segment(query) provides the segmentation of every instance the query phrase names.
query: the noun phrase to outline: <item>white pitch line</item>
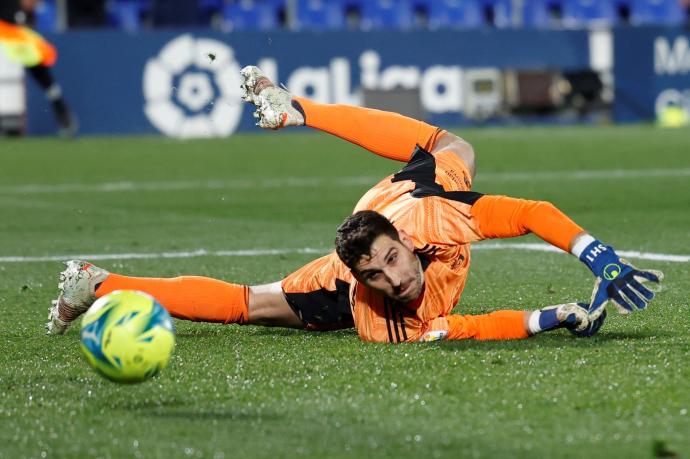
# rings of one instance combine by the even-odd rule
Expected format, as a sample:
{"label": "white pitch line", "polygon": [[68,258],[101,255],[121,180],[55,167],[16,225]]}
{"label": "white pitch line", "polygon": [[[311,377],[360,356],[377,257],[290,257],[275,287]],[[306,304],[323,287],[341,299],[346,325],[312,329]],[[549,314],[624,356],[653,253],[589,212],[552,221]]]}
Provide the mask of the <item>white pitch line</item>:
{"label": "white pitch line", "polygon": [[546,181],[551,180],[592,180],[603,179],[607,180],[622,179],[647,178],[668,177],[686,177],[690,176],[690,168],[676,168],[672,169],[624,169],[602,170],[568,171],[547,171],[525,172],[491,172],[483,173],[479,172],[474,180],[493,181],[525,181],[542,180]]}
{"label": "white pitch line", "polygon": [[258,256],[294,254],[323,254],[329,252],[325,249],[305,248],[286,249],[260,249],[230,250],[212,251],[204,249],[189,251],[146,253],[123,253],[101,254],[81,254],[59,255],[33,256],[24,257],[22,256],[12,256],[0,257],[0,263],[18,263],[31,262],[64,261],[73,259],[77,259],[93,261],[102,260],[119,260],[192,258],[208,256],[227,257]]}
{"label": "white pitch line", "polygon": [[213,180],[201,181],[169,181],[147,182],[133,182],[129,181],[96,183],[92,184],[80,183],[50,184],[29,184],[0,187],[0,193],[11,194],[34,194],[57,193],[92,192],[110,193],[116,192],[157,191],[193,190],[202,189],[233,189],[318,187],[329,185],[348,186],[372,185],[381,179],[368,176],[354,176],[352,177],[287,177],[283,179],[260,179],[256,180],[246,179]]}
{"label": "white pitch line", "polygon": [[[472,246],[472,250],[479,250],[484,249],[491,250],[495,249],[504,250],[509,249],[531,251],[554,252],[562,252],[562,250],[551,245],[539,243],[505,243],[483,242]],[[685,263],[690,261],[690,255],[683,255],[656,253],[635,251],[616,250],[617,255],[624,257],[647,260]]]}
{"label": "white pitch line", "polygon": [[[166,181],[136,182],[128,181],[95,183],[33,184],[0,186],[0,194],[29,194],[95,192],[107,193],[120,192],[190,190],[205,189],[255,189],[314,187],[329,186],[372,186],[384,177],[369,176],[347,176],[345,177],[290,177],[274,179],[238,179],[195,181]],[[508,172],[480,172],[475,179],[483,182],[504,181],[605,180],[664,177],[690,177],[690,168],[679,168],[675,169],[624,169],[577,171]]]}
{"label": "white pitch line", "polygon": [[[309,254],[322,255],[329,252],[329,249],[317,248],[281,248],[275,249],[220,250],[216,251],[201,249],[190,251],[146,253],[81,254],[34,256],[12,256],[0,257],[0,263],[16,263],[62,261],[73,259],[80,259],[93,261],[104,260],[162,259],[191,258],[208,256],[213,257],[227,257],[260,256],[295,254]],[[515,250],[549,252],[563,252],[559,249],[546,244],[536,243],[506,243],[484,242],[472,246],[472,250]],[[629,251],[617,251],[619,255],[631,258],[656,261],[685,263],[690,262],[690,255],[683,255]]]}

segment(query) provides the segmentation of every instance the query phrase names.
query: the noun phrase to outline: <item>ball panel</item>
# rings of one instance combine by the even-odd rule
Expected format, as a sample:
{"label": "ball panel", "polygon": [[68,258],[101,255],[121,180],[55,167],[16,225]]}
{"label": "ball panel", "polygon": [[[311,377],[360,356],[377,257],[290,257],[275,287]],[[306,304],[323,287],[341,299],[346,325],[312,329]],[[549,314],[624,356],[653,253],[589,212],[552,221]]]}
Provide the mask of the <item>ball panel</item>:
{"label": "ball panel", "polygon": [[105,377],[116,382],[129,383],[141,382],[159,373],[167,364],[174,347],[175,339],[171,316],[151,295],[135,291],[116,291],[104,296],[95,302],[84,317],[80,336],[82,349],[92,367]]}

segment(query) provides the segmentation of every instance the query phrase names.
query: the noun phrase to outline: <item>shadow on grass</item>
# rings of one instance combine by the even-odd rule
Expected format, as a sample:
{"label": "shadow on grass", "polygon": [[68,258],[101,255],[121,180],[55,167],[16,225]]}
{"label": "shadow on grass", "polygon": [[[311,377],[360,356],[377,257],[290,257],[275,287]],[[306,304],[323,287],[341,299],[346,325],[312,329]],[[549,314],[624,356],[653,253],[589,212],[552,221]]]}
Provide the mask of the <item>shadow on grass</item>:
{"label": "shadow on grass", "polygon": [[171,419],[198,420],[250,421],[254,420],[269,421],[283,420],[285,415],[269,410],[249,407],[245,405],[223,406],[216,406],[211,408],[190,406],[189,400],[173,397],[165,399],[137,399],[121,400],[111,405],[111,409],[129,412],[134,411],[140,416]]}
{"label": "shadow on grass", "polygon": [[563,333],[549,336],[540,336],[530,339],[523,340],[491,341],[462,340],[452,341],[441,341],[436,344],[439,348],[447,350],[495,350],[508,349],[515,350],[526,349],[555,348],[587,348],[596,347],[603,343],[609,343],[617,341],[648,341],[652,338],[668,338],[678,336],[672,333],[657,331],[618,331],[614,332],[605,332],[590,338],[580,338]]}
{"label": "shadow on grass", "polygon": [[273,327],[253,326],[249,334],[253,336],[278,336],[293,337],[297,336],[314,337],[350,338],[357,335],[355,329],[347,329],[327,331],[319,331]]}
{"label": "shadow on grass", "polygon": [[245,421],[261,420],[262,422],[273,421],[279,421],[284,422],[285,416],[274,412],[260,411],[254,411],[248,412],[246,407],[234,411],[230,409],[226,410],[209,410],[188,408],[178,409],[168,409],[164,407],[159,407],[155,408],[138,409],[139,415],[162,419],[193,421]]}
{"label": "shadow on grass", "polygon": [[647,331],[618,331],[606,332],[599,335],[595,338],[601,341],[630,340],[640,340],[644,339],[647,340],[651,338],[671,338],[679,336],[679,334],[666,331],[652,330]]}
{"label": "shadow on grass", "polygon": [[221,328],[216,329],[210,328],[205,327],[200,329],[194,330],[186,329],[181,331],[177,330],[175,334],[178,337],[187,339],[190,338],[197,338],[218,337],[223,335],[228,331]]}
{"label": "shadow on grass", "polygon": [[323,336],[342,338],[356,336],[356,332],[353,328],[347,329],[319,331],[280,327],[273,327],[257,325],[244,326],[240,328],[230,325],[211,325],[206,324],[197,328],[193,326],[185,325],[183,329],[178,328],[176,331],[176,336],[182,338],[223,337],[229,333],[238,332],[240,329],[245,336],[279,336],[283,337],[306,336],[314,337]]}

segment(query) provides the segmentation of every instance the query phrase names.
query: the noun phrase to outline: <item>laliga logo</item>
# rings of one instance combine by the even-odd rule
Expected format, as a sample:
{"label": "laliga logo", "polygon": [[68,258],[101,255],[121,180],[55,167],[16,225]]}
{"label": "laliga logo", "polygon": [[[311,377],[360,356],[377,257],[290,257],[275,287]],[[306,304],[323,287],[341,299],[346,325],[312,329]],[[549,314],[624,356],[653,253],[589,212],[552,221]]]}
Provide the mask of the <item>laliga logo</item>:
{"label": "laliga logo", "polygon": [[146,103],[144,109],[146,115],[152,124],[164,134],[171,137],[182,138],[228,136],[236,130],[242,114],[242,107],[240,103],[240,70],[232,49],[220,41],[202,38],[195,39],[192,35],[185,34],[167,43],[157,57],[148,60],[144,71],[143,88]]}

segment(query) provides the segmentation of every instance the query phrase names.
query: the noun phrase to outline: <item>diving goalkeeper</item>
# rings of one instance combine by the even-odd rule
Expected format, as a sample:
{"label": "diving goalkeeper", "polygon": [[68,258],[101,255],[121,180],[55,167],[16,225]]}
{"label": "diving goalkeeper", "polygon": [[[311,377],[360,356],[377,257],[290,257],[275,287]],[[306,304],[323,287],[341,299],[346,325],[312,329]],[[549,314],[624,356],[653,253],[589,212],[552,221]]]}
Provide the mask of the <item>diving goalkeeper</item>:
{"label": "diving goalkeeper", "polygon": [[[446,339],[474,339],[483,340],[522,339],[552,329],[566,328],[578,336],[592,336],[605,319],[605,306],[611,302],[626,314],[645,307],[655,294],[645,283],[659,283],[663,276],[659,271],[639,270],[618,257],[614,249],[594,238],[550,203],[483,194],[470,189],[475,172],[475,152],[467,142],[449,132],[397,114],[351,106],[319,104],[305,98],[295,97],[266,78],[256,66],[242,69],[244,99],[258,107],[255,114],[259,127],[273,129],[306,125],[332,134],[381,156],[406,163],[400,171],[383,179],[364,195],[336,232],[335,251],[306,265],[277,283],[258,286],[246,286],[204,277],[184,276],[170,279],[131,277],[108,272],[85,261],[71,260],[60,276],[61,292],[50,311],[47,333],[61,333],[99,297],[119,289],[141,290],[152,295],[177,318],[200,321],[303,328],[309,330],[329,330],[355,327],[362,340],[389,343]],[[471,243],[489,238],[508,238],[532,233],[582,261],[596,277],[590,304],[574,302],[525,311],[505,310],[482,315],[452,314],[462,295],[469,269]]]}

